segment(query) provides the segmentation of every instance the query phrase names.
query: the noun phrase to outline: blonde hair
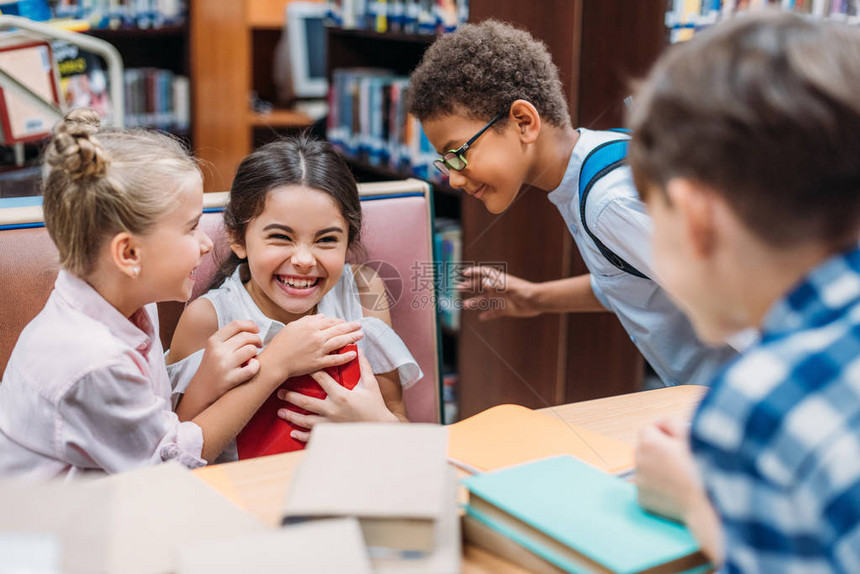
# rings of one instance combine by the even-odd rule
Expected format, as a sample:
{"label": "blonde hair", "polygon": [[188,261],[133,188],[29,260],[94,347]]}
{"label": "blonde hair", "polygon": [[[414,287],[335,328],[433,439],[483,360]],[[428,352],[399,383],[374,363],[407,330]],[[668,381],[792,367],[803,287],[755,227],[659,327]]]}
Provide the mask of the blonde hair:
{"label": "blonde hair", "polygon": [[123,231],[135,234],[145,234],[160,218],[174,207],[176,192],[191,175],[201,176],[197,164],[180,142],[169,136],[145,130],[100,130],[100,118],[94,110],[79,109],[71,112],[55,127],[52,139],[45,152],[43,175],[43,208],[46,227],[59,252],[61,266],[76,275],[85,276],[92,271],[100,249],[106,239]]}

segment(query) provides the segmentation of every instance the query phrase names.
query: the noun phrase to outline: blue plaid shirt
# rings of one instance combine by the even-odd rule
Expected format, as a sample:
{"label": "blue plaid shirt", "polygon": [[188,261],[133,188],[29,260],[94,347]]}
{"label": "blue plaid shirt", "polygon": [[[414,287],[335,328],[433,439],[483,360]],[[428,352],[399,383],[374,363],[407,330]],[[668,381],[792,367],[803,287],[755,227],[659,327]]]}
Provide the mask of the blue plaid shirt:
{"label": "blue plaid shirt", "polygon": [[692,447],[708,491],[722,519],[725,534],[726,572],[770,572],[783,574],[795,572],[860,572],[860,248],[824,261],[769,311],[763,323],[761,342],[729,365],[715,380],[712,389],[699,408],[692,427]]}

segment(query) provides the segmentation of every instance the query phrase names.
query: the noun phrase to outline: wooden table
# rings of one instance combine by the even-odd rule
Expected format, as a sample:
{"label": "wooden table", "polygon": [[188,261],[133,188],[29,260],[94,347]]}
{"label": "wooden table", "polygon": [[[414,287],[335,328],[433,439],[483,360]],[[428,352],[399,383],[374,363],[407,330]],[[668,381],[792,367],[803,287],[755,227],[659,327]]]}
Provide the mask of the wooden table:
{"label": "wooden table", "polygon": [[[695,407],[706,391],[705,387],[688,385],[641,392],[541,409],[542,413],[558,417],[568,423],[602,433],[632,445],[641,426],[667,416],[691,417]],[[280,510],[293,474],[305,453],[297,452],[208,467],[194,471],[202,478],[240,506],[259,518],[266,524],[274,527],[280,525]],[[523,574],[524,570],[471,545],[465,544],[462,572],[466,574]]]}

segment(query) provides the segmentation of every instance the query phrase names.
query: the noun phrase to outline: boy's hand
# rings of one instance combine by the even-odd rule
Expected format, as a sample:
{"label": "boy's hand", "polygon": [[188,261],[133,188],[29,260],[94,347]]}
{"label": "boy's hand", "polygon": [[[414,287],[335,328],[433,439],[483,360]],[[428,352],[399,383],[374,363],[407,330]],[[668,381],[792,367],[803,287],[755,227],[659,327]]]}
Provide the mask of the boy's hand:
{"label": "boy's hand", "polygon": [[238,320],[230,323],[210,336],[207,340],[200,366],[195,377],[202,381],[211,381],[212,388],[216,389],[217,395],[216,399],[234,387],[249,380],[258,372],[260,365],[256,358],[262,343],[257,325],[251,320]]}
{"label": "boy's hand", "polygon": [[[278,392],[278,397],[314,414],[305,415],[286,409],[280,409],[278,415],[294,425],[310,429],[322,422],[401,422],[386,406],[377,381],[363,353],[359,351],[359,358],[361,377],[359,384],[351,391],[340,385],[324,371],[315,372],[311,375],[327,394],[326,399],[319,399],[295,392],[282,390]],[[295,439],[306,442],[310,436],[309,432],[295,430],[290,434]]]}
{"label": "boy's hand", "polygon": [[720,566],[724,559],[724,538],[719,516],[708,498],[689,446],[689,425],[677,419],[666,419],[654,424],[648,425],[641,430],[635,452],[636,460],[636,479],[639,504],[648,511],[670,518],[684,522],[701,546],[702,550],[714,565]]}
{"label": "boy's hand", "polygon": [[458,291],[469,291],[478,293],[478,295],[465,300],[464,309],[485,309],[479,315],[479,320],[487,320],[502,317],[530,317],[538,315],[541,311],[535,306],[534,297],[537,285],[533,283],[507,274],[497,268],[476,266],[468,268],[463,271],[464,280],[456,286]]}
{"label": "boy's hand", "polygon": [[358,322],[346,322],[341,319],[327,318],[320,314],[303,317],[286,325],[282,331],[275,336],[264,352],[286,370],[282,379],[314,372],[329,367],[345,364],[356,357],[354,352],[331,354],[336,350],[360,340],[363,336]]}
{"label": "boy's hand", "polygon": [[677,419],[666,419],[654,424],[649,424],[641,429],[635,451],[636,465],[636,475],[635,479],[638,489],[638,499],[641,506],[647,510],[678,521],[683,521],[699,496],[706,496],[689,445],[689,425]]}

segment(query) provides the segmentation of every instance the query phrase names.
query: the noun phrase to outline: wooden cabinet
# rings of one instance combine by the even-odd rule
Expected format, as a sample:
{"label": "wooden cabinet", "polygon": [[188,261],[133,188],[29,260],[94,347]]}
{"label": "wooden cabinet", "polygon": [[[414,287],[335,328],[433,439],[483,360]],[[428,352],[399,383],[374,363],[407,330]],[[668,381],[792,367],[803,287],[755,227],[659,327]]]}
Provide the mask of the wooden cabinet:
{"label": "wooden cabinet", "polygon": [[238,163],[253,149],[256,133],[307,128],[312,122],[307,116],[286,109],[276,109],[267,115],[252,112],[251,99],[254,92],[266,101],[275,102],[272,72],[274,52],[284,24],[286,0],[191,0],[190,25],[193,96],[193,138],[196,155],[203,160],[206,192],[228,190]]}

